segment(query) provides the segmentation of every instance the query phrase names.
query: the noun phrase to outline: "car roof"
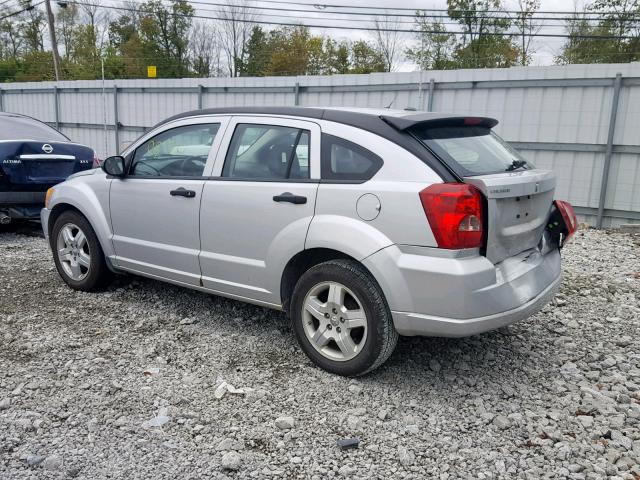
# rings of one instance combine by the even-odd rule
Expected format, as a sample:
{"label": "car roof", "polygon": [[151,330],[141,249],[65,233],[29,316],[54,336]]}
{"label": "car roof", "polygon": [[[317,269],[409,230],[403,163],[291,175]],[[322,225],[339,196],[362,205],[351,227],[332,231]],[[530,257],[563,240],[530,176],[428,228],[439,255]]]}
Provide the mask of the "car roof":
{"label": "car roof", "polygon": [[245,114],[284,116],[291,116],[335,122],[359,128],[378,135],[402,147],[419,158],[431,168],[445,181],[456,181],[460,179],[432,154],[414,137],[405,133],[407,129],[418,124],[449,122],[459,124],[471,118],[475,121],[474,125],[481,124],[490,128],[499,122],[493,118],[459,115],[446,113],[409,110],[344,107],[327,107],[271,106],[249,107],[242,107],[229,107],[211,108],[186,112],[171,117],[157,124],[154,128],[176,120],[192,117],[211,115],[236,115]]}
{"label": "car roof", "polygon": [[496,125],[498,121],[492,118],[473,115],[464,115],[448,113],[420,111],[409,109],[404,110],[396,109],[345,107],[322,107],[276,106],[244,107],[221,107],[190,111],[173,116],[157,125],[171,121],[192,116],[234,114],[278,115],[293,116],[314,119],[321,119],[363,128],[364,125],[372,126],[378,120],[386,123],[398,130],[405,130],[420,123],[427,123],[470,118],[476,119],[490,128]]}

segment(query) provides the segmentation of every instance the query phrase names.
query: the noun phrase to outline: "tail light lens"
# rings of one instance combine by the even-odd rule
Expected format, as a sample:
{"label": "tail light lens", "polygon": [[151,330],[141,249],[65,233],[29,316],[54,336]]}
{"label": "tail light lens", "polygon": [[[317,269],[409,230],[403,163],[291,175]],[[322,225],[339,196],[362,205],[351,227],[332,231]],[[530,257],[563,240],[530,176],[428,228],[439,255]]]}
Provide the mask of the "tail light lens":
{"label": "tail light lens", "polygon": [[93,168],[98,168],[101,166],[102,160],[98,157],[96,153],[94,151],[93,160]]}
{"label": "tail light lens", "polygon": [[555,200],[555,204],[565,224],[567,231],[564,238],[562,240],[562,245],[565,245],[568,241],[575,233],[577,231],[578,225],[577,218],[572,205],[565,201],[559,200]]}
{"label": "tail light lens", "polygon": [[483,245],[484,231],[484,204],[481,192],[474,186],[461,183],[444,183],[432,185],[423,190],[419,194],[425,213],[439,247],[447,249],[477,248]]}

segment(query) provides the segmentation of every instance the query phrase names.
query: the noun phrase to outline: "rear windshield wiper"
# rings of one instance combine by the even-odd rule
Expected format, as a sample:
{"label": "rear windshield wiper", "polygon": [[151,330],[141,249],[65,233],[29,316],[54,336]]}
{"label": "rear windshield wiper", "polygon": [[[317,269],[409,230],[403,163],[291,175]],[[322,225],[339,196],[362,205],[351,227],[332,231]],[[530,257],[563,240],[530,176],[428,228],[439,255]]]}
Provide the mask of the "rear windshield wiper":
{"label": "rear windshield wiper", "polygon": [[515,160],[504,170],[507,171],[513,171],[526,166],[527,162],[524,160]]}

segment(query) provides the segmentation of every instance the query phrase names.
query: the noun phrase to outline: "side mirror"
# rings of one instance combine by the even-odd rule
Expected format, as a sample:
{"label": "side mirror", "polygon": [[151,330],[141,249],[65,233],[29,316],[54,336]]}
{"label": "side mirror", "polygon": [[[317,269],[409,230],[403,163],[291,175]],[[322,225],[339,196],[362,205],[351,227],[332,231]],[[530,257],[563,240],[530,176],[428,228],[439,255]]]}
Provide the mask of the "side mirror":
{"label": "side mirror", "polygon": [[106,158],[103,162],[101,167],[106,174],[111,176],[120,177],[124,177],[125,167],[125,159],[121,156],[117,155]]}

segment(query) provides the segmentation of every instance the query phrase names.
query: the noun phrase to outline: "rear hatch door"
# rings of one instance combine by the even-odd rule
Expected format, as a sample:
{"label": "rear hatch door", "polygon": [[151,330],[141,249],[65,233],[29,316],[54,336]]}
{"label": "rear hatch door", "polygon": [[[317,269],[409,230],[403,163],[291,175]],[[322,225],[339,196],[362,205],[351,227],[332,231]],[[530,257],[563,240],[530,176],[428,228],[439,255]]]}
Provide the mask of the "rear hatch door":
{"label": "rear hatch door", "polygon": [[436,157],[461,181],[475,186],[484,194],[487,203],[486,228],[486,257],[495,264],[524,251],[536,247],[541,241],[552,206],[555,187],[555,176],[552,171],[537,169],[491,130],[498,123],[495,119],[480,117],[423,116],[413,116],[413,124],[407,116],[395,127],[403,129],[420,141],[432,155]]}
{"label": "rear hatch door", "polygon": [[526,250],[534,248],[540,243],[549,217],[555,189],[555,176],[552,171],[535,169],[525,171],[463,178],[464,182],[476,186],[487,198],[487,224],[486,257],[495,264]]}
{"label": "rear hatch door", "polygon": [[6,141],[0,142],[0,165],[3,175],[3,183],[5,188],[12,190],[31,190],[38,191],[65,180],[69,175],[92,167],[94,153],[91,148],[73,143],[61,142],[46,142],[27,140],[23,141]]}

